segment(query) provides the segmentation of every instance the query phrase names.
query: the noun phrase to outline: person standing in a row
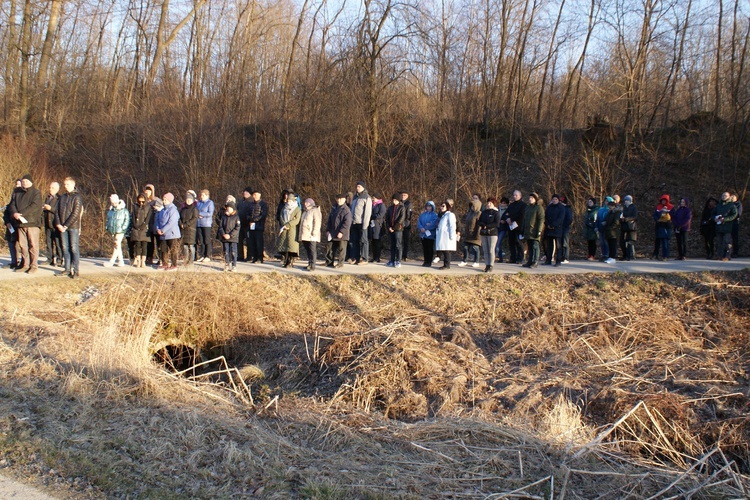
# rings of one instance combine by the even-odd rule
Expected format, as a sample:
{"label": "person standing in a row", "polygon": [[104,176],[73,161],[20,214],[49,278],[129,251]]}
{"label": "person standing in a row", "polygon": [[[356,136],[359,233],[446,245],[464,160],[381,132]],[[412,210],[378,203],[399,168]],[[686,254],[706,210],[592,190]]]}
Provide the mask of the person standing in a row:
{"label": "person standing in a row", "polygon": [[57,203],[59,199],[60,184],[57,182],[51,182],[49,186],[49,191],[43,206],[43,215],[47,249],[47,255],[51,266],[63,267],[63,260],[61,236],[54,224],[55,212],[57,208]]}
{"label": "person standing in a row", "polygon": [[397,193],[392,196],[392,204],[387,208],[385,219],[390,245],[390,258],[386,266],[400,268],[401,264],[403,245],[403,234],[406,217],[406,208],[401,204],[402,196]]}
{"label": "person standing in a row", "polygon": [[326,258],[326,266],[340,268],[344,266],[344,262],[347,243],[349,239],[352,218],[350,209],[346,204],[346,194],[338,194],[336,197],[336,204],[331,211],[328,218],[326,228],[327,245]]}
{"label": "person standing in a row", "polygon": [[350,234],[349,249],[349,253],[352,263],[356,265],[364,265],[368,263],[369,255],[369,248],[368,231],[372,214],[373,201],[366,189],[363,181],[358,181],[356,185],[356,192],[353,196],[351,203],[352,223]]}
{"label": "person standing in a row", "polygon": [[215,210],[215,204],[210,198],[210,192],[206,189],[200,190],[200,198],[197,204],[198,213],[197,230],[197,249],[196,262],[209,262],[211,258],[212,237],[211,232]]}
{"label": "person standing in a row", "polygon": [[21,178],[21,188],[15,190],[9,207],[10,217],[17,222],[18,242],[21,253],[21,257],[24,267],[17,267],[16,271],[24,271],[29,274],[37,272],[40,240],[40,234],[42,223],[43,205],[40,191],[34,187],[30,173]]}
{"label": "person standing in a row", "polygon": [[439,219],[436,231],[436,240],[435,244],[438,257],[444,262],[440,269],[450,269],[451,265],[451,254],[456,251],[459,236],[457,231],[456,218],[452,211],[452,200],[447,200],[441,204],[439,212]]}
{"label": "person standing in a row", "polygon": [[306,251],[308,262],[306,269],[309,271],[314,271],[316,267],[317,253],[317,245],[320,241],[321,236],[322,214],[320,209],[312,198],[307,198],[304,202],[305,209],[301,216],[299,227],[299,240],[303,245]]}
{"label": "person standing in a row", "polygon": [[522,242],[523,230],[526,205],[522,198],[522,193],[518,190],[514,190],[512,194],[513,201],[509,205],[503,216],[508,228],[508,238],[510,253],[510,262],[516,264],[523,264],[524,252]]}
{"label": "person standing in a row", "polygon": [[372,194],[373,204],[372,213],[368,233],[368,234],[373,243],[373,258],[369,262],[381,263],[382,244],[382,240],[384,232],[384,226],[385,216],[387,209],[381,195],[376,194]]}
{"label": "person standing in a row", "polygon": [[79,243],[83,212],[83,203],[80,195],[76,189],[76,181],[71,177],[67,177],[64,181],[65,193],[59,197],[57,209],[55,213],[55,225],[61,234],[64,262],[64,270],[55,276],[68,276],[75,279],[79,277],[79,268],[80,256]]}
{"label": "person standing in a row", "polygon": [[418,228],[419,234],[422,244],[424,260],[422,267],[431,267],[433,261],[435,250],[435,241],[438,218],[433,201],[428,201],[425,205],[424,210],[420,215],[418,219]]}
{"label": "person standing in a row", "polygon": [[491,272],[495,259],[495,249],[497,244],[500,215],[496,206],[498,201],[494,198],[489,198],[486,203],[486,208],[481,214],[478,222],[485,265],[484,272]]}
{"label": "person standing in a row", "polygon": [[529,268],[537,268],[540,256],[540,242],[544,225],[545,217],[544,209],[541,205],[541,201],[537,193],[531,193],[528,197],[528,203],[526,206],[523,217],[523,227],[521,233],[522,239],[526,242],[527,248],[526,252],[527,256],[527,261],[522,266]]}

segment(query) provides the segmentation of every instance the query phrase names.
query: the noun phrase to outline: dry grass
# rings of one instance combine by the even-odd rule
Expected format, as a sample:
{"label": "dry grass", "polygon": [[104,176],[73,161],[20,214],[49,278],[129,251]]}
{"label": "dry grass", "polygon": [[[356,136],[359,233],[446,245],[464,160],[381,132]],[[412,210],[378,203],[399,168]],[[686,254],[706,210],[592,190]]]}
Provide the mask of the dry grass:
{"label": "dry grass", "polygon": [[[742,496],[747,494],[750,432],[747,387],[750,273],[662,277],[614,276],[557,277],[528,275],[453,279],[435,276],[294,278],[273,275],[132,277],[81,283],[44,284],[20,301],[10,299],[2,305],[0,448],[14,467],[69,483],[85,496],[255,496],[267,498],[500,497],[505,494],[561,498],[679,496]],[[211,361],[176,378],[153,361],[169,345],[188,346],[197,353],[193,362]],[[243,380],[250,384],[253,400],[242,389]],[[223,354],[230,366],[212,362]]]}

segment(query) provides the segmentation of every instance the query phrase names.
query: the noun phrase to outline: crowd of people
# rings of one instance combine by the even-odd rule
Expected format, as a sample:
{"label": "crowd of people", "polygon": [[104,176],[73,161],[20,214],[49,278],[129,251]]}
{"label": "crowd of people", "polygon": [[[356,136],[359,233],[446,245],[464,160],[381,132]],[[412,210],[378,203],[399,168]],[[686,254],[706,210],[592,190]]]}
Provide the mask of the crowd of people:
{"label": "crowd of people", "polygon": [[[103,266],[125,266],[124,243],[127,247],[130,265],[137,267],[154,266],[167,271],[213,259],[213,239],[220,241],[225,272],[235,272],[238,261],[262,264],[266,258],[265,235],[274,231],[276,255],[283,267],[293,267],[303,246],[309,271],[316,270],[319,243],[325,245],[325,266],[334,268],[385,262],[386,266],[397,268],[408,259],[413,229],[421,243],[424,268],[442,263],[439,269],[449,269],[455,253],[461,251],[458,266],[480,267],[480,254],[486,272],[492,272],[494,264],[505,262],[535,269],[539,264],[559,266],[569,262],[571,229],[574,225],[574,212],[566,196],[554,193],[546,207],[537,192],[525,196],[516,189],[509,199],[472,195],[462,215],[453,199],[427,203],[415,219],[409,192],[396,192],[386,201],[378,194],[370,194],[363,181],[358,181],[353,192],[337,194],[327,219],[313,198],[302,198],[290,188],[282,191],[275,213],[275,225],[267,223],[270,208],[259,190],[245,187],[239,201],[231,194],[217,207],[208,190],[185,192],[179,207],[171,191],[157,197],[154,185],[146,184],[130,210],[117,193],[110,196],[105,226],[111,246],[111,257]],[[49,264],[63,269],[56,275],[76,278],[79,274],[79,242],[84,205],[73,178],[66,177],[62,194],[59,183],[52,182],[44,199],[29,173],[18,179],[4,214],[12,270],[33,273],[38,269],[41,233],[43,227]],[[587,199],[580,232],[587,243],[588,260],[612,264],[620,260],[635,260],[638,231],[638,210],[632,196],[610,195],[600,205],[594,197]],[[701,215],[700,232],[705,244],[706,258],[726,261],[737,256],[742,205],[735,195],[725,191],[718,200],[709,196]],[[693,215],[687,198],[681,197],[675,207],[667,193],[661,197],[654,210],[654,247],[650,258],[662,260],[670,258],[670,242],[673,234],[677,244],[677,259],[685,260]],[[388,241],[388,256],[383,256],[384,240]]]}

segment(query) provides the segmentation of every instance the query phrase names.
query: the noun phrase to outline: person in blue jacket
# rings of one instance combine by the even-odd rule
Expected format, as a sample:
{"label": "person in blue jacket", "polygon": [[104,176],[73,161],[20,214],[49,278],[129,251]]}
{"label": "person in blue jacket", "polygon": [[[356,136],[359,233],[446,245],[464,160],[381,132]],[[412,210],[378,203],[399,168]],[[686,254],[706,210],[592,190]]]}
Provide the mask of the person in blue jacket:
{"label": "person in blue jacket", "polygon": [[196,262],[209,262],[211,259],[212,238],[211,231],[215,209],[214,203],[210,198],[210,192],[206,189],[200,191],[200,198],[196,205],[198,209],[196,256]]}
{"label": "person in blue jacket", "polygon": [[435,250],[435,236],[438,220],[435,205],[433,201],[428,201],[425,205],[424,210],[419,216],[417,225],[419,236],[421,240],[423,249],[424,261],[422,267],[431,267],[433,261]]}
{"label": "person in blue jacket", "polygon": [[171,270],[176,270],[179,252],[181,233],[179,227],[179,212],[177,208],[174,204],[174,195],[171,193],[167,193],[162,197],[163,205],[163,209],[159,214],[155,227],[160,239],[165,245],[165,251],[162,255],[163,259],[159,267],[160,269]]}

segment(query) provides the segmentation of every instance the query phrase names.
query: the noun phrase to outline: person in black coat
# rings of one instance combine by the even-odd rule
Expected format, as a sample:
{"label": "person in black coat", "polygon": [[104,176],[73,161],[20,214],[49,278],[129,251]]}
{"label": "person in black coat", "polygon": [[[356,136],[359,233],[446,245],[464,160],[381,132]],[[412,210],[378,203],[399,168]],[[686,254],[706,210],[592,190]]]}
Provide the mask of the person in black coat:
{"label": "person in black coat", "polygon": [[136,204],[131,213],[130,241],[133,245],[133,261],[132,265],[135,267],[145,267],[147,257],[148,245],[151,239],[148,229],[152,226],[153,210],[148,202],[145,194],[141,194],[137,197]]}
{"label": "person in black coat", "polygon": [[245,187],[242,194],[242,198],[237,204],[237,214],[240,220],[240,230],[238,246],[238,260],[245,263],[250,257],[250,247],[249,232],[248,215],[252,202],[253,204],[252,193],[252,189],[249,187]]}
{"label": "person in black coat", "polygon": [[716,222],[713,214],[714,210],[718,203],[716,198],[711,196],[706,201],[701,218],[700,232],[704,240],[706,254],[706,258],[710,260],[714,258],[715,254]]}
{"label": "person in black coat", "polygon": [[386,207],[381,196],[377,194],[372,194],[373,203],[372,212],[368,232],[368,236],[373,243],[373,258],[369,261],[372,262],[378,263],[381,261],[382,245],[382,238],[384,227],[384,223],[386,211]]}
{"label": "person in black coat", "polygon": [[405,191],[401,193],[401,203],[404,209],[405,218],[402,236],[402,261],[408,261],[409,246],[412,223],[413,212],[411,200],[409,198],[409,193]]}
{"label": "person in black coat", "polygon": [[18,222],[15,218],[11,217],[10,205],[17,190],[21,190],[21,179],[17,179],[15,182],[15,186],[10,199],[3,212],[3,221],[6,228],[6,232],[5,237],[9,247],[10,255],[10,262],[8,267],[13,270],[19,267],[23,267],[23,263],[18,259]]}
{"label": "person in black coat", "polygon": [[545,242],[546,244],[545,253],[547,257],[545,264],[552,265],[552,260],[555,260],[554,266],[561,266],[563,254],[563,227],[566,215],[566,209],[564,205],[560,203],[560,195],[554,194],[545,212]]}
{"label": "person in black coat", "polygon": [[195,198],[189,192],[186,196],[185,203],[180,210],[180,221],[179,223],[182,237],[183,255],[183,259],[186,265],[192,265],[195,259],[198,215],[198,210],[195,204]]}
{"label": "person in black coat", "polygon": [[43,218],[45,233],[48,259],[51,266],[63,267],[62,241],[60,233],[54,225],[54,220],[60,186],[59,182],[51,182],[49,188],[49,192],[45,199],[43,206]]}
{"label": "person in black coat", "polygon": [[261,194],[259,190],[252,191],[252,202],[248,208],[246,219],[248,228],[248,238],[249,240],[248,257],[252,263],[258,263],[262,264],[264,260],[264,234],[265,224],[268,214],[268,207],[267,202],[261,199]]}
{"label": "person in black coat", "polygon": [[336,197],[336,203],[328,217],[326,228],[327,247],[326,252],[326,266],[339,268],[343,267],[347,245],[349,238],[349,234],[352,222],[352,216],[349,208],[346,204],[346,194],[338,194]]}
{"label": "person in black coat", "polygon": [[522,194],[519,190],[515,190],[512,196],[514,198],[503,215],[503,220],[505,220],[508,226],[508,243],[510,251],[510,263],[522,264],[524,256],[523,246],[519,238],[523,233],[524,219],[526,204],[522,198]]}
{"label": "person in black coat", "polygon": [[401,265],[404,225],[406,220],[406,211],[405,207],[401,202],[401,196],[397,193],[392,196],[392,203],[386,211],[385,222],[389,238],[390,246],[390,259],[386,266],[399,268]]}
{"label": "person in black coat", "polygon": [[223,213],[219,223],[217,237],[222,243],[225,261],[224,271],[236,272],[237,256],[237,248],[239,240],[240,224],[239,216],[237,215],[235,203],[230,201],[225,205]]}
{"label": "person in black coat", "polygon": [[22,176],[21,189],[14,192],[9,208],[11,217],[18,222],[18,241],[25,267],[17,267],[16,271],[24,271],[29,274],[38,271],[38,261],[41,229],[43,214],[43,205],[41,193],[33,184],[30,173]]}

